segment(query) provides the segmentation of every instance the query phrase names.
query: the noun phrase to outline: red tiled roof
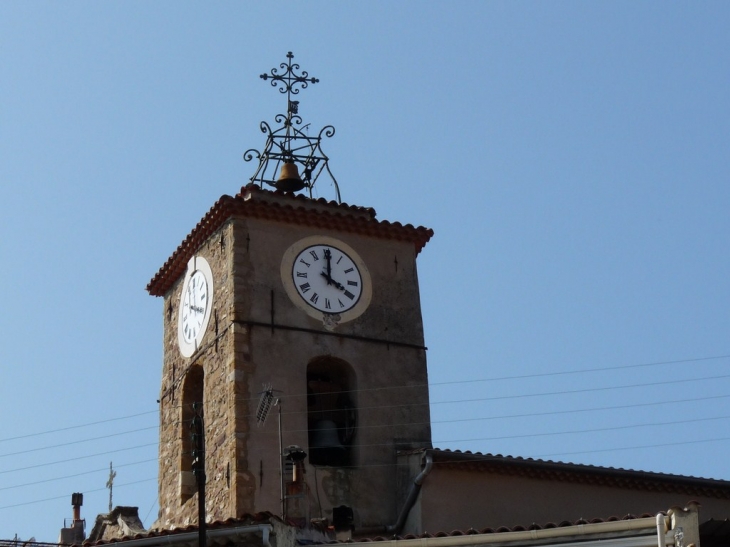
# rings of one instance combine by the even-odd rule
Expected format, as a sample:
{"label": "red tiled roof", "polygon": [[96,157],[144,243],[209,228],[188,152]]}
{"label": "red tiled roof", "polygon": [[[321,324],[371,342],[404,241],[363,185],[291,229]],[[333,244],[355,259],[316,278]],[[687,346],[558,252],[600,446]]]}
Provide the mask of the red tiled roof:
{"label": "red tiled roof", "polygon": [[[576,521],[562,521],[558,523],[548,523],[541,525],[533,523],[527,527],[520,525],[510,527],[504,526],[496,528],[487,527],[479,530],[472,528],[465,530],[426,532],[419,534],[408,534],[400,536],[376,536],[368,538],[360,538],[344,541],[334,541],[330,543],[369,542],[376,542],[389,541],[395,539],[401,540],[486,534],[495,534],[533,530],[542,530],[608,522],[612,522],[642,518],[655,518],[655,514],[645,513],[639,516],[628,514],[622,517],[613,516],[606,518],[595,518],[590,520],[580,519]],[[107,541],[89,542],[84,542],[83,547],[95,547],[133,540],[158,537],[166,538],[166,542],[174,542],[176,535],[194,532],[198,530],[198,525],[189,525],[189,526],[165,530],[152,531]],[[284,522],[277,515],[267,512],[252,514],[247,514],[238,519],[229,519],[207,523],[208,530],[214,530],[232,528],[254,524],[264,524],[269,523],[273,520]]]}
{"label": "red tiled roof", "polygon": [[[169,537],[174,540],[174,536],[197,531],[198,525],[188,525],[188,526],[169,529],[154,530],[104,541],[99,541],[93,542],[86,540],[82,545],[86,547],[106,545],[132,540],[159,537]],[[260,512],[253,514],[245,514],[238,518],[231,518],[219,521],[210,522],[206,524],[207,530],[213,530],[231,528],[239,526],[262,524],[267,524],[274,520],[282,522],[279,517],[269,512]]]}
{"label": "red tiled roof", "polygon": [[702,496],[730,499],[730,481],[608,467],[568,463],[536,459],[466,451],[434,449],[419,449],[408,452],[412,454],[429,450],[433,457],[434,465],[443,468],[472,469],[482,471],[503,473],[558,481],[575,482],[644,490],[680,493],[689,497]]}
{"label": "red tiled roof", "polygon": [[351,541],[356,542],[370,542],[389,541],[395,539],[401,540],[410,539],[420,539],[442,537],[455,537],[467,535],[488,534],[495,534],[536,530],[550,529],[608,522],[613,522],[625,520],[633,520],[641,518],[656,518],[655,514],[645,513],[641,515],[636,515],[628,514],[623,517],[594,518],[589,521],[582,519],[575,521],[563,521],[559,523],[548,523],[541,525],[534,523],[527,527],[520,525],[511,527],[503,526],[496,528],[484,528],[479,530],[472,528],[465,530],[453,530],[449,532],[444,531],[430,532],[425,532],[421,534],[408,534],[401,536],[377,536],[370,538],[358,538]]}
{"label": "red tiled roof", "polygon": [[380,238],[413,242],[417,255],[433,235],[432,229],[376,220],[374,209],[327,201],[321,198],[314,200],[301,195],[288,194],[279,191],[273,192],[251,185],[242,188],[240,193],[233,197],[225,195],[218,200],[172,254],[146,287],[151,295],[162,296],[185,271],[188,261],[202,244],[231,217],[256,218],[353,233]]}

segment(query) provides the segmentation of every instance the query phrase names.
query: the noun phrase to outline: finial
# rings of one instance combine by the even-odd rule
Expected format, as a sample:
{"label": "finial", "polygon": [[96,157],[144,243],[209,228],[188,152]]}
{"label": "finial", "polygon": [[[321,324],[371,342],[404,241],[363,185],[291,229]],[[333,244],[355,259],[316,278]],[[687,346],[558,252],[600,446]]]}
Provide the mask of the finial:
{"label": "finial", "polygon": [[294,56],[292,52],[288,52],[286,56],[289,62],[280,64],[280,68],[286,72],[279,74],[276,68],[272,68],[269,74],[261,74],[259,77],[266,81],[271,78],[271,85],[275,88],[278,84],[280,93],[287,93],[287,99],[291,107],[291,95],[300,93],[300,89],[295,87],[298,83],[302,89],[306,89],[310,83],[314,84],[319,82],[318,78],[310,77],[306,71],[302,71],[300,76],[294,72],[301,69],[298,63],[291,63]]}
{"label": "finial", "polygon": [[328,125],[321,129],[317,137],[304,134],[310,124],[302,125],[302,119],[299,115],[299,101],[292,100],[292,96],[297,95],[311,84],[318,83],[319,79],[309,76],[308,72],[302,70],[299,64],[293,62],[293,52],[287,52],[287,62],[279,64],[279,69],[273,67],[269,73],[261,74],[260,78],[266,81],[270,80],[273,87],[278,87],[279,92],[287,95],[287,113],[275,115],[275,121],[283,125],[274,131],[264,120],[260,125],[260,130],[268,136],[263,152],[253,149],[246,150],[243,157],[246,162],[255,158],[259,160],[259,167],[249,181],[262,187],[264,183],[284,192],[296,192],[306,188],[311,198],[313,186],[325,168],[332,181],[337,201],[341,202],[338,184],[328,166],[328,158],[321,149],[322,137],[332,137],[335,132],[334,126]]}
{"label": "finial", "polygon": [[113,469],[113,465],[110,461],[109,472],[109,477],[105,487],[109,489],[109,513],[113,512],[112,511],[113,503],[113,486],[114,480],[117,474]]}

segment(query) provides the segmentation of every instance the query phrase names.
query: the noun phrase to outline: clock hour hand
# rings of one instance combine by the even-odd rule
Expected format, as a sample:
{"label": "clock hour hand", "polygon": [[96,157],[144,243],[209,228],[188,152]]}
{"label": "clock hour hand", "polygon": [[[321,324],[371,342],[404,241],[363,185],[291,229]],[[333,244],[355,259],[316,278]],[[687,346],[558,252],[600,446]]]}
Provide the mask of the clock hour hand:
{"label": "clock hour hand", "polygon": [[332,279],[330,275],[324,272],[321,272],[321,275],[326,279],[328,284],[330,284],[334,285],[337,289],[344,290],[345,288],[343,285],[333,279]]}

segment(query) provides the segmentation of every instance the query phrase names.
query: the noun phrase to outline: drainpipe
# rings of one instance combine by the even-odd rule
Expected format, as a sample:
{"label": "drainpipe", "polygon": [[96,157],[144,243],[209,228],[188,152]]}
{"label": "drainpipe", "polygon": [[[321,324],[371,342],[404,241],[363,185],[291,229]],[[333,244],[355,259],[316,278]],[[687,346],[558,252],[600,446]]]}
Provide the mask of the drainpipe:
{"label": "drainpipe", "polygon": [[356,531],[359,536],[364,535],[385,533],[388,534],[398,535],[402,529],[409,514],[419,495],[423,482],[432,469],[433,465],[433,458],[430,450],[426,450],[424,458],[425,462],[424,468],[414,480],[409,492],[407,498],[395,523],[391,525],[387,525],[383,527],[376,527],[357,529]]}
{"label": "drainpipe", "polygon": [[400,533],[411,510],[417,499],[425,479],[430,472],[433,466],[433,458],[431,452],[427,450],[425,453],[425,464],[424,468],[421,472],[414,480],[405,503],[395,524],[386,527],[386,533],[397,535]]}
{"label": "drainpipe", "polygon": [[657,547],[666,547],[666,530],[667,532],[666,523],[666,518],[661,512],[656,515],[657,542]]}

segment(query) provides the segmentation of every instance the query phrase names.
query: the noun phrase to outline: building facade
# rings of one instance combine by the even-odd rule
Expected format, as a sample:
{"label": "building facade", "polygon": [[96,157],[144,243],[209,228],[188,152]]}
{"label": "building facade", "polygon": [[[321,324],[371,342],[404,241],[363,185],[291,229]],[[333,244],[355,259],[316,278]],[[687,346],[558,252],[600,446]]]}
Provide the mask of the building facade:
{"label": "building facade", "polygon": [[[307,456],[302,469],[306,474],[306,490],[296,493],[300,500],[288,510],[288,518],[344,520],[364,529],[392,522],[397,510],[396,451],[402,449],[427,448],[431,446],[426,361],[415,258],[433,233],[427,229],[376,220],[374,210],[264,190],[251,184],[234,197],[222,196],[150,281],[148,292],[164,298],[164,357],[160,402],[161,429],[159,482],[160,526],[167,528],[195,523],[198,516],[196,483],[192,472],[194,403],[202,403],[206,461],[207,515],[214,521],[267,510],[283,514],[282,495],[292,481],[287,473],[282,488],[280,447],[299,446]],[[265,423],[256,415],[261,396],[269,386],[279,403]]]}

